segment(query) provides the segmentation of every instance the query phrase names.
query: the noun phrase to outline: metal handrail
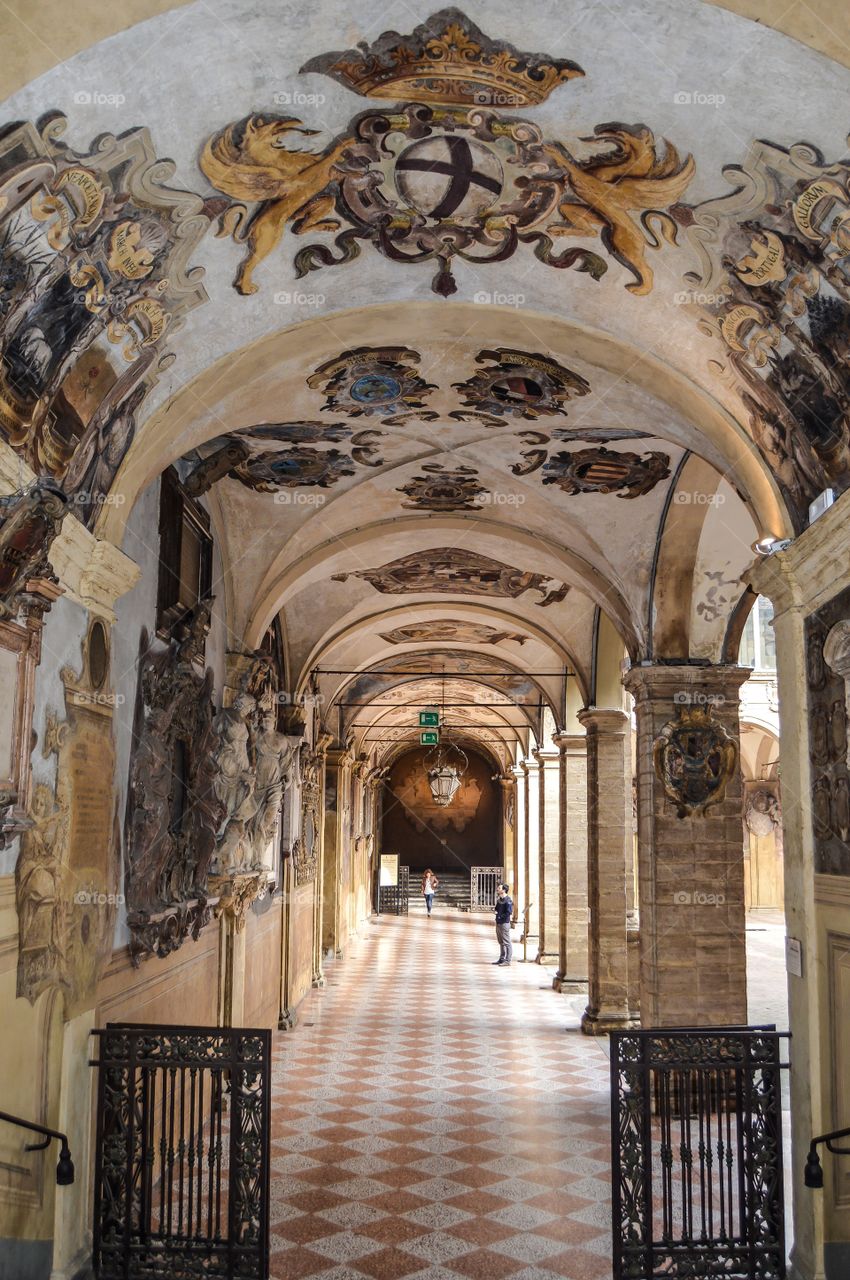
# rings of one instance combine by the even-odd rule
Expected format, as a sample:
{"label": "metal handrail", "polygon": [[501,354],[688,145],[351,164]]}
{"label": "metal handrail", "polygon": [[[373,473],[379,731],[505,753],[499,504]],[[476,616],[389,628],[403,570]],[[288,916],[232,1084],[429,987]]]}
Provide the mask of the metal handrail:
{"label": "metal handrail", "polygon": [[832,1145],[837,1140],[850,1137],[850,1127],[819,1136],[811,1141],[804,1172],[804,1185],[811,1189],[821,1189],[823,1185],[823,1171],[817,1149],[822,1143],[831,1153],[841,1155],[850,1155],[850,1148],[842,1148]]}
{"label": "metal handrail", "polygon": [[75,1171],[66,1134],[4,1112],[0,1112],[0,1120],[31,1131],[45,1135],[44,1142],[25,1145],[24,1150],[28,1152],[44,1150],[49,1146],[51,1140],[55,1138],[61,1142],[60,1153],[56,1170],[56,1177],[57,1185],[71,1185],[74,1181]]}

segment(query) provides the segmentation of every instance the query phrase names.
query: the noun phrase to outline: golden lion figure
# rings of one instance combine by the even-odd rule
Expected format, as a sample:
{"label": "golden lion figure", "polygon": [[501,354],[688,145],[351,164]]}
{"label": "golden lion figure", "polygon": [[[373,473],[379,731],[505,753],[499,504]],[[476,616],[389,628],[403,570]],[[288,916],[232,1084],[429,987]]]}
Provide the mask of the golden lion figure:
{"label": "golden lion figure", "polygon": [[240,265],[233,285],[243,295],[257,292],[252,276],[256,267],[278,244],[288,221],[297,235],[309,231],[335,231],[340,225],[333,215],[333,195],[325,190],[334,175],[334,168],[352,141],[349,137],[318,153],[289,149],[283,144],[292,132],[311,137],[318,132],[304,127],[298,118],[271,118],[261,115],[252,115],[225,128],[208,140],[200,161],[201,169],[214,187],[239,201],[258,203],[258,207],[250,216],[246,203],[231,206],[222,214],[217,235],[230,235],[238,242],[247,242],[251,249]]}
{"label": "golden lion figure", "polygon": [[[676,226],[670,215],[663,210],[680,199],[696,172],[692,155],[681,160],[676,149],[667,142],[662,157],[657,156],[654,134],[645,126],[602,125],[596,128],[594,136],[613,145],[612,150],[579,165],[560,144],[548,144],[545,149],[551,159],[568,177],[572,195],[581,203],[566,198],[559,204],[559,212],[564,221],[547,227],[551,235],[568,236],[600,235],[604,246],[614,258],[633,272],[636,278],[625,287],[636,295],[647,295],[653,287],[653,273],[646,260],[646,247],[660,248],[660,241],[650,225],[650,219],[655,219],[662,237],[667,243],[676,244]],[[640,212],[640,227],[629,212]]]}

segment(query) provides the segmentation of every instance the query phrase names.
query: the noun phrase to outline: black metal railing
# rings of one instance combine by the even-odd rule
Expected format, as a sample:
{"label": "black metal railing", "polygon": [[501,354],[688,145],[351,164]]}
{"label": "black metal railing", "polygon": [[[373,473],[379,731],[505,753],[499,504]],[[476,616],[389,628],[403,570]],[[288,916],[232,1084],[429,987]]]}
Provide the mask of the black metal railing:
{"label": "black metal railing", "polygon": [[4,1112],[0,1112],[0,1121],[43,1135],[45,1141],[25,1145],[24,1150],[30,1152],[45,1150],[53,1139],[60,1141],[60,1153],[56,1170],[56,1185],[71,1185],[74,1181],[75,1171],[70,1151],[67,1135],[61,1132]]}
{"label": "black metal railing", "polygon": [[408,915],[409,911],[409,896],[410,892],[409,879],[409,868],[401,865],[398,869],[398,876],[396,885],[387,885],[381,886],[380,895],[380,914]]}
{"label": "black metal railing", "polygon": [[821,1189],[823,1185],[823,1172],[817,1148],[823,1144],[830,1153],[845,1156],[850,1156],[850,1147],[839,1147],[834,1144],[838,1141],[850,1137],[850,1127],[813,1138],[810,1145],[804,1172],[804,1185],[811,1189]]}
{"label": "black metal railing", "polygon": [[213,1280],[267,1280],[269,1272],[270,1096],[271,1034],[268,1030],[112,1024],[95,1032],[99,1041],[97,1105],[97,1151],[95,1177],[94,1262],[98,1280],[133,1280],[137,1277]]}
{"label": "black metal railing", "polygon": [[502,867],[496,867],[472,866],[470,874],[470,908],[472,912],[492,911],[495,907],[498,885],[503,881],[504,873]]}
{"label": "black metal railing", "polygon": [[712,1028],[618,1032],[611,1034],[613,1258],[614,1280],[722,1276],[727,1280],[783,1280],[786,1275],[782,1143],[781,1076],[780,1046],[787,1037],[770,1028]]}

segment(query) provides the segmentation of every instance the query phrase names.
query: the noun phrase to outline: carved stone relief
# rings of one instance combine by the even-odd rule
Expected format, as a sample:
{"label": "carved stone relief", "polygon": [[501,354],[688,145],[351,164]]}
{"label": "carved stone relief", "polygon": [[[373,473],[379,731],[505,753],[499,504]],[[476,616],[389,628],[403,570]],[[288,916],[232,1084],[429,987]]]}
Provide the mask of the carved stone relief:
{"label": "carved stone relief", "polygon": [[[215,762],[218,739],[213,723],[212,670],[203,674],[195,660],[197,648],[192,641],[180,645],[173,639],[164,650],[152,651],[147,633],[143,631],[139,668],[139,680],[127,816],[127,902],[132,956],[137,964],[144,953],[167,955],[191,936],[196,938],[211,914],[207,879],[224,813]],[[192,633],[208,624],[210,601],[198,605],[198,619]]]}
{"label": "carved stone relief", "polygon": [[83,647],[83,666],[79,676],[67,667],[60,672],[65,689],[65,720],[49,715],[41,755],[57,757],[56,793],[43,783],[36,787],[16,869],[16,893],[19,922],[18,994],[34,1002],[42,991],[53,986],[64,991],[66,1018],[70,1018],[90,1005],[100,973],[111,952],[117,906],[118,875],[120,864],[120,828],[112,797],[115,756],[112,732],[113,700],[109,690],[109,651],[105,628],[98,619],[91,625]]}
{"label": "carved stone relief", "polygon": [[300,762],[301,802],[301,826],[300,833],[293,843],[292,854],[296,886],[315,880],[318,871],[322,758],[322,753],[305,746],[302,750]]}
{"label": "carved stone relief", "polygon": [[809,710],[809,752],[812,782],[812,818],[815,843],[815,873],[850,876],[850,773],[848,751],[847,678],[850,673],[849,647],[850,589],[845,589],[807,619],[805,624],[806,658]]}
{"label": "carved stone relief", "polygon": [[738,757],[737,744],[720,722],[713,717],[708,706],[680,706],[677,718],[665,724],[653,745],[653,763],[656,776],[663,786],[665,795],[675,806],[679,818],[704,814],[709,807],[722,801],[735,769]]}
{"label": "carved stone relief", "polygon": [[745,813],[745,823],[750,833],[760,838],[773,834],[781,824],[781,810],[779,797],[771,787],[755,787],[747,789]]}
{"label": "carved stone relief", "polygon": [[217,739],[213,757],[214,791],[223,816],[216,838],[215,868],[217,875],[252,869],[248,836],[248,825],[258,812],[254,795],[256,775],[249,752],[249,740],[251,736],[251,720],[257,703],[249,694],[239,693],[230,706],[223,708],[216,716],[212,726]]}
{"label": "carved stone relief", "polygon": [[0,499],[0,618],[13,618],[17,615],[29,582],[57,583],[48,559],[49,550],[59,533],[67,508],[67,499],[61,488],[48,477],[44,477],[26,490]]}

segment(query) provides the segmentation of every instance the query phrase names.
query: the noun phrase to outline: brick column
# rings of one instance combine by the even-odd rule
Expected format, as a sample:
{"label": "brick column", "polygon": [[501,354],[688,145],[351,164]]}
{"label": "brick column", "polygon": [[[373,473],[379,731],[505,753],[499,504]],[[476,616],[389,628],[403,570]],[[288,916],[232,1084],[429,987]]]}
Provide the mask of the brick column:
{"label": "brick column", "polygon": [[587,763],[585,734],[560,733],[552,737],[559,750],[559,949],[558,969],[553,982],[554,989],[566,993],[583,993],[587,991],[588,973],[588,889],[587,866]]}
{"label": "brick column", "polygon": [[[671,666],[632,666],[623,683],[635,697],[637,722],[638,837],[640,929],[640,1004],[642,1023],[647,1027],[746,1024],[747,1018],[744,883],[741,813],[742,795],[739,744],[739,690],[750,669],[728,666]],[[666,795],[660,769],[656,772],[655,745],[697,709],[708,711],[709,723],[724,728],[735,747],[733,767],[722,800],[705,806],[677,803]],[[694,727],[684,764],[684,777],[696,777],[691,768],[706,742],[698,725]],[[715,752],[714,767],[720,765],[719,752]]]}
{"label": "brick column", "polygon": [[582,1031],[593,1035],[635,1026],[629,1003],[628,894],[627,879],[632,873],[631,720],[626,713],[613,709],[586,708],[577,715],[587,734],[588,874],[589,921],[589,1002],[582,1019]]}
{"label": "brick column", "polygon": [[538,867],[539,935],[536,962],[540,964],[557,964],[559,957],[559,876],[560,808],[559,751],[534,750],[533,754],[538,763],[539,775],[539,848]]}

